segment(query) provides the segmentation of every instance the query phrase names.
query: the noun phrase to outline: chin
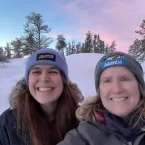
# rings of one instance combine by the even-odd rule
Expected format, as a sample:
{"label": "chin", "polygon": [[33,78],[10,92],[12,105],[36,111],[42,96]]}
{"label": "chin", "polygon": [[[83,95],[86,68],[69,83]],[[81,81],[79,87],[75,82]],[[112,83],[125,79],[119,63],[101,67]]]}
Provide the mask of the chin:
{"label": "chin", "polygon": [[112,113],[115,115],[122,118],[126,117],[129,113]]}

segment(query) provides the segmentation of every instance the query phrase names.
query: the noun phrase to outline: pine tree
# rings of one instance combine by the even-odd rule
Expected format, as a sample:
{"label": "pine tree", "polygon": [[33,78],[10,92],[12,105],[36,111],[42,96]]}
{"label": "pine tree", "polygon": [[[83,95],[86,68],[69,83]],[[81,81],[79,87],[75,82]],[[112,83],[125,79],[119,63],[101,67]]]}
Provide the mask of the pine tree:
{"label": "pine tree", "polygon": [[104,54],[105,54],[105,44],[103,40],[99,39],[98,42],[98,47],[99,53]]}
{"label": "pine tree", "polygon": [[76,54],[76,41],[74,39],[71,44],[71,54]]}
{"label": "pine tree", "polygon": [[98,35],[95,34],[93,38],[93,52],[96,53],[100,53],[99,43],[100,39],[99,33]]}
{"label": "pine tree", "polygon": [[142,62],[145,60],[145,39],[140,39],[142,40],[136,39],[135,40],[132,45],[131,45],[129,50],[129,54],[133,56],[137,61]]}
{"label": "pine tree", "polygon": [[114,52],[116,49],[116,45],[117,47],[116,42],[117,41],[113,41],[109,47],[108,46],[108,51],[106,52]]}
{"label": "pine tree", "polygon": [[56,49],[62,53],[64,56],[64,49],[66,48],[67,44],[63,35],[61,34],[56,36],[58,37],[57,38]]}
{"label": "pine tree", "polygon": [[67,57],[69,55],[71,55],[71,44],[70,41],[66,47],[66,53]]}
{"label": "pine tree", "polygon": [[11,59],[12,58],[11,49],[9,44],[8,42],[4,48],[6,52],[6,57],[7,59]]}
{"label": "pine tree", "polygon": [[92,48],[93,50],[93,45],[92,34],[89,30],[86,34],[85,43],[84,44],[83,53],[89,53],[93,52]]}
{"label": "pine tree", "polygon": [[23,39],[21,38],[17,38],[11,42],[11,44],[13,48],[12,49],[14,53],[14,58],[21,58],[23,55],[22,51],[24,47],[23,43]]}
{"label": "pine tree", "polygon": [[129,50],[129,54],[130,54],[137,60],[141,62],[143,62],[145,59],[145,20],[143,20],[140,26],[140,30],[134,31],[142,37],[141,39],[137,39],[137,37],[134,42],[133,40],[133,44],[130,46]]}
{"label": "pine tree", "polygon": [[140,28],[140,30],[136,30],[135,32],[141,35],[141,37],[142,35],[144,39],[145,37],[145,21],[144,19],[140,25],[141,30]]}
{"label": "pine tree", "polygon": [[1,46],[0,48],[0,62],[3,62],[4,52],[3,48]]}
{"label": "pine tree", "polygon": [[95,34],[93,38],[93,49],[94,53],[102,53],[102,54],[106,53],[106,49],[107,49],[105,45],[105,42],[104,41],[100,39],[100,35],[99,34],[97,35]]}
{"label": "pine tree", "polygon": [[106,44],[105,49],[105,54],[109,53],[109,46],[110,45]]}
{"label": "pine tree", "polygon": [[4,63],[9,62],[7,58],[6,57],[4,49],[1,47],[0,48],[0,62]]}
{"label": "pine tree", "polygon": [[81,53],[83,53],[85,49],[85,45],[86,44],[82,43],[82,47],[81,51],[82,49]]}
{"label": "pine tree", "polygon": [[82,51],[82,47],[81,42],[78,42],[76,45],[76,53],[81,53]]}
{"label": "pine tree", "polygon": [[[31,40],[33,35],[33,40],[35,41],[32,43],[36,45],[33,45],[37,48],[35,49],[40,49],[44,47],[48,47],[52,41],[52,38],[47,36],[46,35],[52,30],[47,26],[49,25],[44,25],[43,22],[44,24],[42,17],[42,15],[38,13],[38,14],[33,12],[31,13],[27,16],[26,17],[27,21],[25,26],[24,24],[24,31],[27,35],[28,37],[31,36]],[[31,42],[28,43],[30,44],[33,42],[29,43]]]}
{"label": "pine tree", "polygon": [[27,55],[31,54],[35,51],[36,51],[38,47],[37,46],[35,43],[35,41],[32,33],[31,32],[28,34],[29,35],[25,37],[24,40],[24,47],[22,51],[23,53],[23,55]]}

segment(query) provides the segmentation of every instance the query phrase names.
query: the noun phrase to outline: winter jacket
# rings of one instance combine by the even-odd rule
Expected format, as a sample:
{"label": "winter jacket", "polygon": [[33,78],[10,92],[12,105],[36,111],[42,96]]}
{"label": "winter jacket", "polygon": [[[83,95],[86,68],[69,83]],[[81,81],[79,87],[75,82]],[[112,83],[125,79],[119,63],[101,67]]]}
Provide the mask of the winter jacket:
{"label": "winter jacket", "polygon": [[[17,106],[15,98],[16,94],[20,92],[24,89],[26,88],[26,83],[24,79],[25,78],[23,78],[19,80],[13,88],[10,94],[10,108],[3,112],[0,116],[0,145],[32,145],[29,133],[25,126],[21,122],[19,125],[19,127],[18,127],[16,119],[16,112]],[[75,83],[70,82],[70,84],[69,84],[73,89],[75,91],[80,95],[80,99],[79,101],[83,100],[83,97],[80,91]],[[76,124],[78,124],[78,122],[75,118]]]}
{"label": "winter jacket", "polygon": [[19,126],[19,133],[18,133],[16,117],[15,111],[16,112],[15,95],[20,91],[24,89],[26,86],[26,84],[24,78],[23,78],[21,79],[20,79],[12,89],[12,90],[9,97],[10,101],[10,108],[3,112],[0,116],[0,145],[32,145],[30,139],[29,135],[27,131],[23,131],[21,130],[21,126]]}
{"label": "winter jacket", "polygon": [[145,145],[145,131],[142,131],[135,140],[134,142],[129,142],[125,140],[120,136],[115,135],[110,132],[104,124],[98,122],[84,121],[79,124],[78,128],[72,130],[68,132],[65,138],[65,139],[61,142],[56,145]]}
{"label": "winter jacket", "polygon": [[[8,108],[10,109],[8,109],[3,113],[2,114],[0,117],[0,145],[31,145],[30,140],[28,135],[29,134],[25,132],[25,134],[22,138],[21,134],[17,134],[17,125],[15,115],[15,111],[16,110]],[[25,136],[25,138],[23,137]]]}

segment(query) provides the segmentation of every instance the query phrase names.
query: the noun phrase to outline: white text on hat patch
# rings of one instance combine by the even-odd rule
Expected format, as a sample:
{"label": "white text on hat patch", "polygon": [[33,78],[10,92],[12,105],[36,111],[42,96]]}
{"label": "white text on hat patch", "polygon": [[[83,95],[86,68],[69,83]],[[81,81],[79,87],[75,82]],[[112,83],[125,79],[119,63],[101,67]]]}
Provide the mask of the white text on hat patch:
{"label": "white text on hat patch", "polygon": [[116,60],[114,61],[107,62],[104,64],[104,68],[105,67],[112,65],[122,64],[122,61],[120,60]]}
{"label": "white text on hat patch", "polygon": [[37,54],[37,58],[36,59],[37,61],[42,60],[47,60],[56,61],[56,55],[49,53],[44,53],[40,54]]}
{"label": "white text on hat patch", "polygon": [[110,66],[118,66],[116,65],[121,66],[126,66],[127,62],[127,61],[124,57],[123,59],[113,60],[105,61],[100,63],[100,65],[102,69],[106,68]]}

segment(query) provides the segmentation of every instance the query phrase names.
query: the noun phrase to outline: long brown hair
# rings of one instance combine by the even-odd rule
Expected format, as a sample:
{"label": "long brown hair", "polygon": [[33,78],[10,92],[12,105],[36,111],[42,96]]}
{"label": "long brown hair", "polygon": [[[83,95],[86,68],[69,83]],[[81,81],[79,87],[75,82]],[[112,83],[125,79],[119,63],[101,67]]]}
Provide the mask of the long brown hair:
{"label": "long brown hair", "polygon": [[[19,92],[14,95],[14,98],[16,99],[10,100],[11,104],[17,104],[11,106],[16,106],[15,108],[16,112],[17,126],[18,134],[21,134],[23,139],[25,142],[29,141],[27,133],[30,133],[29,134],[29,135],[31,142],[30,144],[37,145],[54,145],[58,143],[60,141],[64,139],[64,137],[68,131],[78,126],[78,122],[75,116],[75,112],[78,107],[78,103],[82,101],[83,99],[81,92],[75,83],[70,82],[72,81],[66,81],[62,76],[64,84],[64,89],[61,95],[58,100],[56,111],[54,113],[54,119],[51,123],[48,117],[45,113],[41,108],[39,104],[31,95],[28,88],[22,89],[24,91],[17,91]],[[29,131],[26,133],[25,131]]]}

